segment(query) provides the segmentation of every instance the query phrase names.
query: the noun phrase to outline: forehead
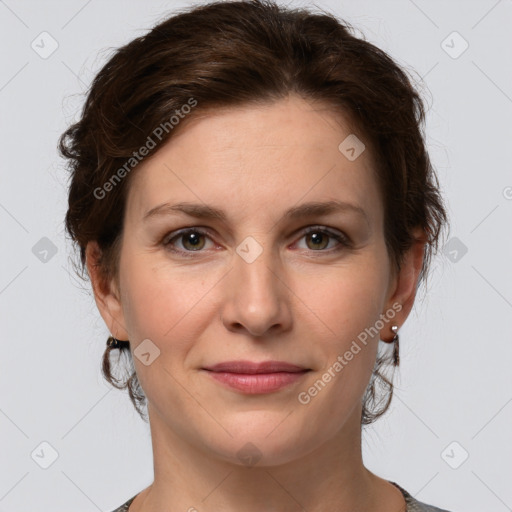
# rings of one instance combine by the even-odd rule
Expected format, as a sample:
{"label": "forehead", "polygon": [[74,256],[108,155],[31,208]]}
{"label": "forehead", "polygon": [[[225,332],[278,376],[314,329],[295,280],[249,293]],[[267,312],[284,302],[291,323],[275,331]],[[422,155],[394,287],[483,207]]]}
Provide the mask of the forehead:
{"label": "forehead", "polygon": [[[150,158],[139,164],[132,179],[128,199],[129,210],[138,216],[157,204],[187,199],[245,210],[251,205],[277,210],[282,202],[283,208],[301,200],[348,199],[370,209],[378,207],[380,201],[369,146],[361,133],[356,132],[350,120],[328,105],[292,96],[272,103],[201,111],[184,120],[179,130]],[[357,152],[365,148],[356,159],[349,159],[345,149],[355,142]]]}

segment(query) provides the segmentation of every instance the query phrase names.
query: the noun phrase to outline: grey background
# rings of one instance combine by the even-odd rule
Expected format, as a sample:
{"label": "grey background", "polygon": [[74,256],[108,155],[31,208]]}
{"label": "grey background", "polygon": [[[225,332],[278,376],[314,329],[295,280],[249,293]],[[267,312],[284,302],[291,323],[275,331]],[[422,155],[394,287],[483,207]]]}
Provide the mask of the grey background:
{"label": "grey background", "polygon": [[[446,246],[434,261],[427,295],[423,291],[401,334],[401,366],[395,381],[395,395],[389,412],[364,432],[363,457],[369,469],[400,484],[419,500],[458,512],[512,511],[512,381],[510,367],[512,348],[512,137],[512,0],[449,1],[360,1],[320,1],[316,3],[347,20],[406,68],[414,69],[428,107],[427,136],[431,156],[449,206],[452,227]],[[0,302],[1,319],[0,424],[1,440],[0,511],[110,511],[151,483],[153,475],[149,427],[140,420],[126,395],[103,382],[99,365],[108,333],[87,287],[78,282],[70,266],[71,246],[64,236],[67,176],[56,150],[57,137],[78,116],[87,86],[113,49],[146,32],[168,13],[191,2],[166,1],[0,1],[0,55],[1,160],[0,217],[1,229]],[[51,40],[41,32],[47,31],[58,44],[56,52],[43,59],[30,44],[49,49]],[[50,462],[53,449],[59,456],[46,470],[40,466]],[[470,45],[461,55],[463,41],[454,30]]]}

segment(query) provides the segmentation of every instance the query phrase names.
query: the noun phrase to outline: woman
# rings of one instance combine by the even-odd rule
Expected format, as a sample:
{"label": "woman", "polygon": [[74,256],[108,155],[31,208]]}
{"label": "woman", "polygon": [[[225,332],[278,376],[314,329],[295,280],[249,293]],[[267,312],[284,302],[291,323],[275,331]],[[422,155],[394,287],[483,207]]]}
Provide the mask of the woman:
{"label": "woman", "polygon": [[[116,510],[134,512],[171,510],[206,511],[349,511],[386,512],[443,510],[417,501],[397,483],[382,479],[364,467],[361,452],[361,429],[386,412],[394,389],[385,369],[399,365],[399,331],[411,310],[419,283],[425,278],[447,217],[422,135],[423,103],[404,72],[382,50],[352,35],[350,27],[329,15],[282,8],[269,1],[214,2],[171,17],[116,52],[94,79],[80,120],[61,136],[60,151],[70,162],[71,178],[66,227],[80,251],[82,270],[87,268],[99,311],[110,331],[102,367],[106,379],[116,387],[126,388],[142,418],[147,404],[154,459],[154,482]],[[110,356],[113,349],[127,354],[134,370],[126,383],[112,375]]]}

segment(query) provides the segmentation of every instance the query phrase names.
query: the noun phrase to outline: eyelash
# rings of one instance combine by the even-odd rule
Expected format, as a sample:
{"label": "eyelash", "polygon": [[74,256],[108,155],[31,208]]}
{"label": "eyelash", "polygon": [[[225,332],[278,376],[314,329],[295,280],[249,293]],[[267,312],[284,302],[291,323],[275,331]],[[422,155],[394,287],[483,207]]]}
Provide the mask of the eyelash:
{"label": "eyelash", "polygon": [[[330,254],[338,252],[346,248],[350,248],[352,244],[349,238],[343,234],[334,232],[325,228],[318,226],[310,226],[302,232],[300,239],[312,233],[320,233],[334,239],[339,242],[339,246],[333,249],[327,250],[311,250],[311,252],[326,253]],[[187,257],[194,257],[194,253],[204,252],[203,250],[191,251],[176,250],[172,246],[173,241],[191,233],[195,233],[210,237],[209,231],[199,228],[185,228],[176,232],[171,232],[164,237],[162,244],[168,251]],[[170,238],[168,236],[175,234]]]}

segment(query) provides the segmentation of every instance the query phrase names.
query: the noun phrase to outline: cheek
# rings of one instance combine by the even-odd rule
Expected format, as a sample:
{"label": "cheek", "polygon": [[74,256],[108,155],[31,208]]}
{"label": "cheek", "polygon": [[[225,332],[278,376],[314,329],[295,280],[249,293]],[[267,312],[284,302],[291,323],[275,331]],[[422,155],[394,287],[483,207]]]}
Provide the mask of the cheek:
{"label": "cheek", "polygon": [[293,287],[294,291],[306,307],[305,312],[316,319],[317,324],[322,328],[324,338],[330,334],[342,342],[358,335],[361,331],[375,323],[382,311],[386,290],[386,270],[376,259],[370,255],[364,261],[351,265],[331,269],[323,274],[317,274],[308,277],[298,276]]}
{"label": "cheek", "polygon": [[153,341],[161,350],[167,345],[172,344],[172,353],[176,355],[187,348],[200,330],[202,323],[207,321],[203,310],[207,300],[202,304],[205,295],[211,287],[211,283],[194,277],[189,270],[164,269],[154,265],[151,254],[146,256],[134,257],[125,261],[124,271],[123,306],[127,328],[134,340],[135,345],[147,338]]}
{"label": "cheek", "polygon": [[310,332],[316,331],[315,353],[321,364],[315,373],[299,391],[298,400],[304,414],[311,418],[335,418],[335,421],[323,423],[322,428],[325,436],[333,436],[337,434],[356,407],[359,407],[373,370],[378,346],[378,335],[364,331],[374,325],[380,314],[377,290],[375,284],[363,286],[353,273],[351,278],[344,281],[343,285],[331,287],[332,293],[310,297],[310,301],[316,301],[319,316],[325,326],[318,328],[319,320],[311,320],[317,325],[310,328]]}
{"label": "cheek", "polygon": [[304,302],[307,307],[301,317],[303,323],[302,328],[310,332],[312,338],[316,339],[315,348],[323,365],[316,377],[328,382],[324,389],[319,382],[316,387],[322,390],[323,398],[317,400],[316,407],[330,407],[337,411],[342,411],[357,401],[357,397],[363,393],[369,381],[374,365],[378,346],[379,330],[376,325],[383,310],[387,279],[387,270],[378,254],[370,254],[365,259],[361,258],[356,265],[348,265],[334,269],[324,276],[297,280],[297,295],[305,298]]}

